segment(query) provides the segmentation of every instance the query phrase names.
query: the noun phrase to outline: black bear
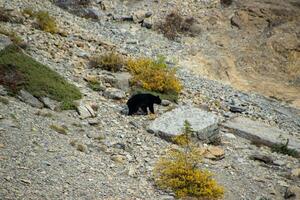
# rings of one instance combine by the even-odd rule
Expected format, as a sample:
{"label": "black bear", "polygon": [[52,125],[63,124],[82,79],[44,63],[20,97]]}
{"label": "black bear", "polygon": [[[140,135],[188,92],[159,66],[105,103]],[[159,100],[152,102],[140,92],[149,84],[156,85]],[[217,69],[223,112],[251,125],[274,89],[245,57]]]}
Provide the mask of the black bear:
{"label": "black bear", "polygon": [[131,115],[135,113],[141,108],[144,113],[147,114],[148,114],[147,108],[149,107],[150,112],[154,114],[154,109],[153,104],[161,104],[161,100],[159,96],[155,96],[151,94],[146,93],[143,94],[138,94],[134,95],[127,101],[127,105],[129,109],[129,111],[128,115]]}

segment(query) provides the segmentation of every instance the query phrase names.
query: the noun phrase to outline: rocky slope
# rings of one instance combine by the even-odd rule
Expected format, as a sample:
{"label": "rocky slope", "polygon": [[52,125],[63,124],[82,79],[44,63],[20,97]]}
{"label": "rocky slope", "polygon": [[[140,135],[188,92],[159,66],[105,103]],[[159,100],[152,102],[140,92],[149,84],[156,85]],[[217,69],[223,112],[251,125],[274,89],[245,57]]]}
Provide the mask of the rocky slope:
{"label": "rocky slope", "polygon": [[[159,156],[172,144],[148,132],[147,128],[153,119],[147,116],[138,116],[128,117],[122,113],[128,94],[125,87],[118,100],[114,100],[115,93],[95,92],[88,87],[84,78],[91,76],[98,76],[103,80],[105,88],[116,87],[108,80],[120,81],[117,75],[89,68],[88,62],[91,56],[115,48],[125,55],[154,57],[161,54],[166,56],[170,64],[179,64],[178,76],[184,85],[184,90],[180,96],[179,103],[165,107],[157,105],[157,118],[174,107],[189,104],[203,108],[217,115],[223,122],[237,116],[242,116],[257,120],[278,128],[293,137],[300,139],[300,111],[283,102],[257,94],[238,91],[230,86],[204,78],[196,73],[207,75],[252,89],[263,80],[272,86],[275,79],[285,93],[278,97],[286,96],[288,100],[296,100],[299,96],[299,86],[297,82],[299,75],[299,3],[295,1],[244,1],[234,2],[230,7],[222,8],[218,1],[95,1],[92,5],[93,12],[81,11],[89,14],[89,18],[83,18],[77,9],[87,9],[67,4],[57,6],[58,1],[0,0],[0,6],[13,11],[22,19],[22,23],[10,22],[0,22],[2,28],[13,30],[28,44],[27,53],[37,60],[58,72],[72,83],[79,87],[84,96],[81,102],[83,106],[99,107],[84,118],[75,111],[65,111],[59,112],[44,108],[35,108],[7,94],[4,88],[0,88],[0,180],[0,199],[174,199],[173,194],[158,190],[153,183],[152,169]],[[216,159],[204,158],[200,166],[215,173],[215,177],[220,184],[224,185],[226,191],[224,199],[299,199],[299,159],[273,152],[266,146],[256,146],[249,141],[232,134],[232,130],[220,128],[221,141],[219,148],[223,149],[224,159]],[[154,24],[174,8],[180,9],[184,15],[192,15],[197,19],[202,31],[200,35],[193,37],[185,36],[177,41],[171,41],[155,31],[141,26],[141,24],[122,20],[131,17],[133,12],[141,11],[152,11],[152,19],[148,22]],[[34,26],[34,21],[18,12],[30,6],[35,10],[46,10],[57,19],[62,34],[52,34],[41,31]],[[54,127],[62,127],[66,132],[59,133]],[[281,86],[288,82],[290,86]],[[260,88],[254,88],[265,93]],[[67,3],[72,1],[61,1]]]}

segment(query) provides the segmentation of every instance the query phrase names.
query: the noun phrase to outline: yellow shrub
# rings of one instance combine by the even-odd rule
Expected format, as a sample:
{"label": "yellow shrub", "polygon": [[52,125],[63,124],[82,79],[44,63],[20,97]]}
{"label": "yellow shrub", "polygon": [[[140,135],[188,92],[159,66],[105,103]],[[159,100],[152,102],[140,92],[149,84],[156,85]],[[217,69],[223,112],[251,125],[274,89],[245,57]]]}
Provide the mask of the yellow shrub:
{"label": "yellow shrub", "polygon": [[172,149],[164,156],[159,160],[155,167],[154,173],[155,177],[155,181],[158,187],[162,189],[171,189],[175,194],[177,198],[188,197],[194,197],[198,199],[219,199],[223,197],[224,191],[223,187],[219,186],[216,181],[212,178],[212,174],[210,172],[199,169],[197,166],[201,159],[202,151],[198,148],[193,145],[189,137],[192,130],[187,122],[185,124],[184,137],[178,138],[184,150]]}
{"label": "yellow shrub", "polygon": [[35,18],[36,16],[37,22],[41,30],[51,33],[57,33],[58,31],[57,25],[55,19],[49,15],[49,13],[45,11],[40,11],[34,14]]}
{"label": "yellow shrub", "polygon": [[127,62],[127,67],[129,71],[133,74],[132,84],[139,86],[147,90],[164,93],[173,92],[179,93],[181,91],[182,87],[179,81],[175,75],[177,70],[168,68],[163,59],[154,60],[147,58],[140,58],[138,59],[129,59]]}

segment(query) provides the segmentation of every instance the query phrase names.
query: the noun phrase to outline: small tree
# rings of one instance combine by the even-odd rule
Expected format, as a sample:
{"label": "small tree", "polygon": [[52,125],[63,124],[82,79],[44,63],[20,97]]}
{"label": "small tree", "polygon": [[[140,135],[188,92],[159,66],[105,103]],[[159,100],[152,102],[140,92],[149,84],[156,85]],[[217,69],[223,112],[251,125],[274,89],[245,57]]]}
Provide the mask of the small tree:
{"label": "small tree", "polygon": [[200,170],[197,166],[201,159],[203,152],[192,143],[191,139],[191,135],[193,131],[189,123],[185,121],[183,134],[174,138],[173,141],[182,147],[182,149],[170,149],[165,156],[160,159],[157,164],[154,171],[155,177],[155,182],[159,188],[164,189],[172,190],[175,194],[177,198],[188,197],[202,198],[209,199],[219,199],[223,197],[224,191],[223,187],[219,186],[216,181],[212,178],[212,174],[207,171]]}

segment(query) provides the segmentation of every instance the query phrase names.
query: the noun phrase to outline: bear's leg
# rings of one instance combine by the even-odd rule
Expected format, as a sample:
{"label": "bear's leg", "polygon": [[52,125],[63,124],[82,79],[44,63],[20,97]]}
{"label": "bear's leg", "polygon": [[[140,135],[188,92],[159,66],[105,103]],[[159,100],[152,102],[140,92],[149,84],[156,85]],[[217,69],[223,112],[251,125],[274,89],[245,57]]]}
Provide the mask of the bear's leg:
{"label": "bear's leg", "polygon": [[152,103],[150,106],[149,104],[149,109],[152,114],[154,114],[154,108]]}
{"label": "bear's leg", "polygon": [[129,111],[128,115],[131,115],[137,112],[138,111],[138,107],[136,106],[131,106],[129,107]]}
{"label": "bear's leg", "polygon": [[141,107],[145,115],[149,114],[148,113],[147,106],[146,105]]}

